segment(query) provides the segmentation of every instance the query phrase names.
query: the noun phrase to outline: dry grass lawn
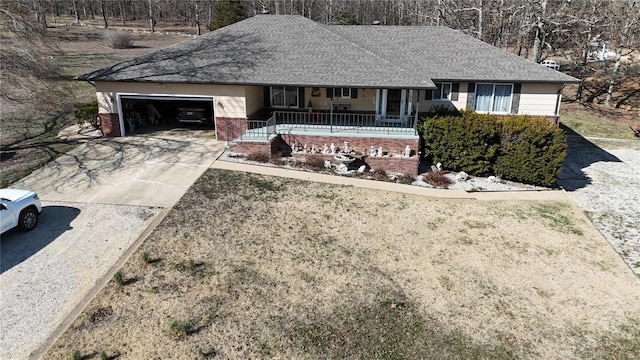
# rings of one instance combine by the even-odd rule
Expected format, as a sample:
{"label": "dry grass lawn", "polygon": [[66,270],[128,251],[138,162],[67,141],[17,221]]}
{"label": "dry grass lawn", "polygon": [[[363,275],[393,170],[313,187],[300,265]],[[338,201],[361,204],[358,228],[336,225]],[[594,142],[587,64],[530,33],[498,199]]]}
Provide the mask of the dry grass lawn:
{"label": "dry grass lawn", "polygon": [[105,287],[46,354],[45,359],[69,358],[74,351],[86,358],[117,357],[125,359],[208,358],[461,359],[503,359],[638,358],[640,354],[640,283],[577,207],[568,202],[483,202],[467,200],[446,200],[211,169],[203,175],[123,267],[120,285],[114,280]]}

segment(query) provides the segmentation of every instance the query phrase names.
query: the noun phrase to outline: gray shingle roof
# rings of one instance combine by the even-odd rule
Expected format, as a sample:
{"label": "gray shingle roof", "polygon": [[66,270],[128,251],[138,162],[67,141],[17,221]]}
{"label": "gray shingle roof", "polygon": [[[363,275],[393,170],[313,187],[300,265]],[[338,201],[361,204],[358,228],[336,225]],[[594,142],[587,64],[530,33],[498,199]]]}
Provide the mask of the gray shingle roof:
{"label": "gray shingle roof", "polygon": [[574,78],[510,54],[451,29],[442,27],[356,26],[326,26],[300,16],[284,15],[259,15],[198,37],[132,60],[76,77],[80,80],[265,85],[286,85],[332,87],[389,88],[434,88],[432,80],[478,80],[537,82],[577,82]]}

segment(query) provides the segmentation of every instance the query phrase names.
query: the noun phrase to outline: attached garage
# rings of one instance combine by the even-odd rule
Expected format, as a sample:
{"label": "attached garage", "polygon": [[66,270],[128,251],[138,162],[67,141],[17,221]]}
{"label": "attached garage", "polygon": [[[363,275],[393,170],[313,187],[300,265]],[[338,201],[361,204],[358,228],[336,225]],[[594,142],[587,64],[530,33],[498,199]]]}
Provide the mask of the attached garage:
{"label": "attached garage", "polygon": [[179,127],[183,126],[193,128],[212,129],[215,125],[214,106],[213,97],[180,95],[121,94],[117,94],[117,103],[118,117],[120,121],[120,128],[124,130],[124,134],[142,131],[146,132],[169,127]]}

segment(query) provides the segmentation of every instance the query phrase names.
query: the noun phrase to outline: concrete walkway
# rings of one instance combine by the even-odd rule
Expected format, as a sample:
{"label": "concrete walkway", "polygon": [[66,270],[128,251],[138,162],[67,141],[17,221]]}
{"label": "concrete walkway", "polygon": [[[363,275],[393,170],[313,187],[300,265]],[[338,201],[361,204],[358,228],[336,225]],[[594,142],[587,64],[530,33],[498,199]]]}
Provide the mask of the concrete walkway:
{"label": "concrete walkway", "polygon": [[11,232],[3,235],[0,250],[0,329],[0,359],[37,359],[70,324],[127,259],[170,209],[222,152],[226,143],[217,141],[203,132],[181,132],[171,131],[121,138],[91,140],[44,166],[12,186],[35,190],[42,200],[44,208],[38,227],[29,233]]}
{"label": "concrete walkway", "polygon": [[417,195],[438,198],[461,199],[469,199],[486,201],[503,200],[522,200],[545,201],[549,200],[560,201],[570,201],[564,190],[527,191],[489,192],[466,192],[462,190],[454,190],[427,188],[417,186],[362,179],[297,170],[287,169],[279,167],[261,166],[242,163],[218,160],[212,164],[212,168],[239,171],[251,173],[275,176],[333,184],[388,191]]}

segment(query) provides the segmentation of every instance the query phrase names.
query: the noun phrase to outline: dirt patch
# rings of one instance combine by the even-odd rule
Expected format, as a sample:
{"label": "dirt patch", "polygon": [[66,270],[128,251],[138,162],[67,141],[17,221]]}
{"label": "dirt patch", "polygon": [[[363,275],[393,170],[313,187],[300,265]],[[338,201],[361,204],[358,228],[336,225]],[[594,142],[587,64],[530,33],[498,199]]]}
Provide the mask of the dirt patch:
{"label": "dirt patch", "polygon": [[[75,349],[82,354],[118,354],[127,358],[511,358],[611,358],[637,355],[640,351],[634,339],[640,334],[640,303],[631,300],[640,297],[640,284],[578,208],[565,202],[487,202],[433,199],[408,195],[217,170],[206,172],[124,266],[125,279],[137,280],[121,287],[111,282],[44,356],[48,359],[69,357]],[[111,306],[114,314],[92,323],[91,315]]]}
{"label": "dirt patch", "polygon": [[619,139],[634,139],[633,131],[629,127],[635,128],[640,125],[640,110],[628,111],[599,105],[570,102],[571,103],[563,103],[560,120],[562,124],[567,126],[573,131],[583,136],[596,137],[603,137]]}

